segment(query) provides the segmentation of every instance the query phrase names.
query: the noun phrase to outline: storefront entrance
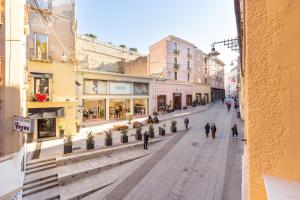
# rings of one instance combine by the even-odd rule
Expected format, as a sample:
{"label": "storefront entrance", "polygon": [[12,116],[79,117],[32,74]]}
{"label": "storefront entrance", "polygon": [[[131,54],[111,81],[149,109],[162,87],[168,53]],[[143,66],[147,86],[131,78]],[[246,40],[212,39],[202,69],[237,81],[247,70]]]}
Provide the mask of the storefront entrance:
{"label": "storefront entrance", "polygon": [[192,106],[192,95],[186,95],[186,106]]}
{"label": "storefront entrance", "polygon": [[166,105],[166,95],[159,95],[157,98],[157,109],[158,111],[162,111],[164,109],[165,110],[167,106]]}
{"label": "storefront entrance", "polygon": [[133,115],[136,116],[143,116],[147,115],[148,111],[148,106],[147,99],[134,99],[133,102],[134,111]]}
{"label": "storefront entrance", "polygon": [[56,119],[54,118],[50,118],[46,119],[37,119],[38,131],[38,138],[55,137],[56,137]]}
{"label": "storefront entrance", "polygon": [[130,100],[128,99],[110,99],[109,102],[109,118],[112,119],[125,119],[127,113],[130,113]]}
{"label": "storefront entrance", "polygon": [[182,105],[181,104],[181,93],[174,93],[173,96],[173,108],[176,110],[181,110]]}
{"label": "storefront entrance", "polygon": [[105,108],[106,108],[105,104],[105,100],[83,100],[83,108],[84,106],[83,113],[83,121],[104,120],[105,120]]}

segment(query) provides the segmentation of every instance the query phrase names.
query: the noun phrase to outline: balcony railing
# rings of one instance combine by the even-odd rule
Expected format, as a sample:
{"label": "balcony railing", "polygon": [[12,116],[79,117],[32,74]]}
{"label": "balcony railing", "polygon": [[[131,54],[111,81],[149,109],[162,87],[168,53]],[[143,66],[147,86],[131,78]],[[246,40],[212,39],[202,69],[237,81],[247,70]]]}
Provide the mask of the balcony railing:
{"label": "balcony railing", "polygon": [[175,62],[174,67],[175,69],[179,69],[180,65],[176,63]]}
{"label": "balcony railing", "polygon": [[30,49],[30,60],[33,61],[44,62],[48,62],[48,63],[52,62],[52,58],[49,54],[49,52],[38,52],[34,49]]}
{"label": "balcony railing", "polygon": [[187,68],[188,71],[191,71],[191,67],[189,65]]}
{"label": "balcony railing", "polygon": [[187,54],[188,58],[192,58],[192,54],[190,53]]}
{"label": "balcony railing", "polygon": [[177,49],[176,49],[172,51],[174,52],[173,53],[177,55],[179,54],[179,50]]}

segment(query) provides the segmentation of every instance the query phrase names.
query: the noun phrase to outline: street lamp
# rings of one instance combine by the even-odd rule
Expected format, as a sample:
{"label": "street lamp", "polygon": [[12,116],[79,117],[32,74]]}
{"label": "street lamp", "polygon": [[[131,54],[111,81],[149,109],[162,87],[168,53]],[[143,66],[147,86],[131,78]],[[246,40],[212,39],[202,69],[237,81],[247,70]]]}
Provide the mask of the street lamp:
{"label": "street lamp", "polygon": [[229,39],[217,42],[213,42],[211,45],[212,48],[210,53],[207,55],[210,57],[214,57],[219,55],[220,53],[216,51],[215,46],[217,44],[223,44],[223,45],[228,47],[229,48],[233,51],[239,51],[238,41],[237,38],[232,38],[234,39]]}

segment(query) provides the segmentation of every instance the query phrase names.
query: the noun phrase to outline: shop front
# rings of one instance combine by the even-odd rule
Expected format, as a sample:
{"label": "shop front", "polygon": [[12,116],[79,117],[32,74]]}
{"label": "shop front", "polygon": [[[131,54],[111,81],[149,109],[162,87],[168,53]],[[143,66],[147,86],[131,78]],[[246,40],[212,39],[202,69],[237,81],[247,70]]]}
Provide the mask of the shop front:
{"label": "shop front", "polygon": [[[94,74],[87,74],[86,77],[82,77],[83,85],[81,99],[79,96],[79,107],[81,107],[83,111],[81,112],[83,125],[87,122],[87,124],[91,121],[118,120],[122,120],[127,119],[130,115],[134,118],[144,117],[148,115],[151,109],[150,98],[150,80],[152,79],[147,78],[143,78],[144,82],[135,82],[134,83],[135,79],[139,79],[135,77],[130,80],[124,81],[119,81],[114,79],[114,76],[107,77],[113,80],[104,80],[106,73],[100,73],[105,75],[100,77],[102,79],[97,79]],[[119,79],[123,76],[117,75],[115,78]]]}

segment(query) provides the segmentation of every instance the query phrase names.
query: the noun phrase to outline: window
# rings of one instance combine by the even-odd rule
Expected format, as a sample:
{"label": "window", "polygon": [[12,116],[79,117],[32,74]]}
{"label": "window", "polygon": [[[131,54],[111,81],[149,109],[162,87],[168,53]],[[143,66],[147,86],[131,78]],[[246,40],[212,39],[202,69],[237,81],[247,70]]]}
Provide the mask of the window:
{"label": "window", "polygon": [[207,84],[207,78],[205,78],[205,84]]}
{"label": "window", "polygon": [[38,60],[48,60],[48,35],[37,33],[35,33],[35,43],[34,54],[34,58]]}
{"label": "window", "polygon": [[190,48],[187,48],[188,53],[188,57],[190,54]]}
{"label": "window", "polygon": [[178,48],[177,43],[173,43],[173,46],[174,50],[178,50],[176,49]]}
{"label": "window", "polygon": [[177,72],[174,72],[174,79],[177,80]]}
{"label": "window", "polygon": [[49,96],[49,78],[43,78],[35,77],[34,80],[34,94],[48,94]]}
{"label": "window", "polygon": [[187,61],[187,65],[189,69],[190,66],[190,61]]}
{"label": "window", "polygon": [[48,0],[36,0],[36,3],[35,5],[34,3],[35,7],[37,3],[37,5],[39,9],[44,9],[45,10],[49,9],[49,4]]}
{"label": "window", "polygon": [[174,64],[178,65],[176,64],[179,64],[177,62],[177,58],[175,56],[174,60]]}
{"label": "window", "polygon": [[190,74],[188,72],[187,77],[188,83],[190,80]]}
{"label": "window", "polygon": [[205,62],[205,65],[207,65],[207,57],[204,58]]}

